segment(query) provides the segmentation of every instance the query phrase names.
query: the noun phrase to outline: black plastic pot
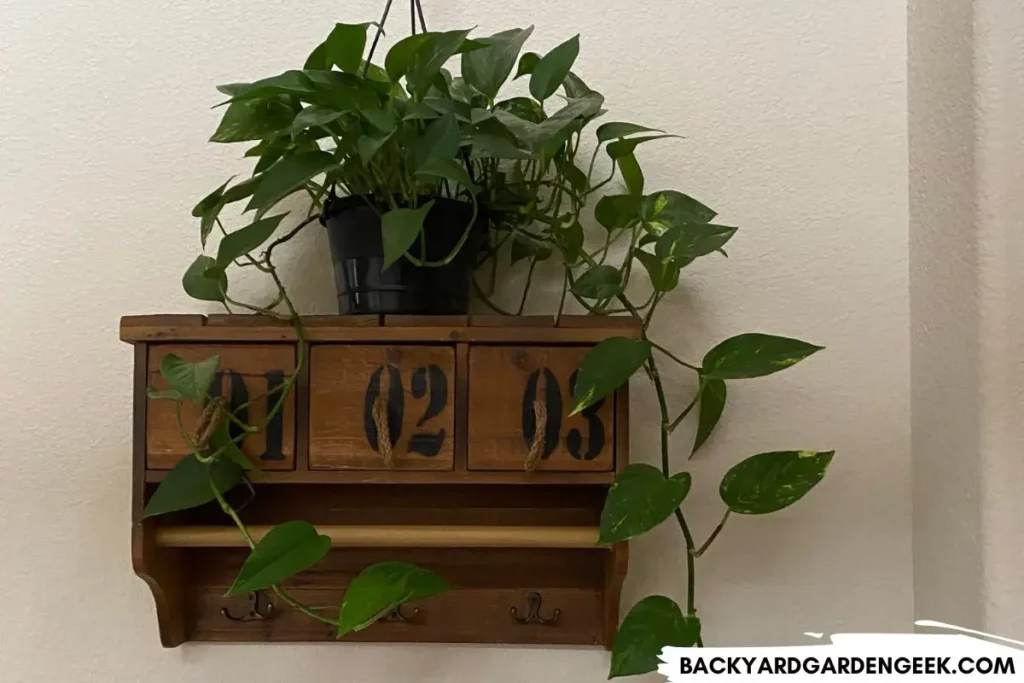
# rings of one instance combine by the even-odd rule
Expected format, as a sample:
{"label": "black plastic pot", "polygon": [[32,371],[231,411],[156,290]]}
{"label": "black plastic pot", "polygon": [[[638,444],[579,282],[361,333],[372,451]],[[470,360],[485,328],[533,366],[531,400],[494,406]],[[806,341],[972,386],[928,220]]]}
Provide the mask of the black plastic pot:
{"label": "black plastic pot", "polygon": [[[326,201],[321,219],[328,232],[341,314],[412,314],[431,315],[462,314],[467,313],[471,278],[487,229],[487,220],[479,215],[465,243],[452,261],[444,266],[420,267],[402,257],[385,270],[380,217],[387,209],[372,207],[364,197],[333,197]],[[462,236],[472,216],[472,206],[464,202],[437,197],[424,222],[427,261],[439,261],[447,257]],[[421,254],[419,237],[409,251],[417,257]]]}

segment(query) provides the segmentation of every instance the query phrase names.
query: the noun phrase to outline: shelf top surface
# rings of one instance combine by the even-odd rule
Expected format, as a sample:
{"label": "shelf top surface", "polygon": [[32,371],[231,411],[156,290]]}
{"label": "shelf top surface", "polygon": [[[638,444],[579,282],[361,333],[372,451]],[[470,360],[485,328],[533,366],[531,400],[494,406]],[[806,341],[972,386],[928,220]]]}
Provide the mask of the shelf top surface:
{"label": "shelf top surface", "polygon": [[[587,316],[562,316],[556,325],[554,316],[521,316],[475,315],[453,316],[361,315],[335,316],[305,316],[301,318],[305,339],[310,342],[427,343],[475,342],[482,343],[592,344],[616,336],[636,339],[641,336],[641,325],[631,317]],[[297,341],[296,332],[288,321],[248,314],[230,315],[161,314],[124,316],[120,323],[120,339],[125,342],[167,343],[196,342]]]}

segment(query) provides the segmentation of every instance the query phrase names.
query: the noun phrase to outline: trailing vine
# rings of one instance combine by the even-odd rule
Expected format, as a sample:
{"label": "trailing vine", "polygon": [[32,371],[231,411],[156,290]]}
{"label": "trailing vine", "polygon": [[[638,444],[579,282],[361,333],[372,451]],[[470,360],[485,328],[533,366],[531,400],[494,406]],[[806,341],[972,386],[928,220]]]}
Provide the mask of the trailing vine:
{"label": "trailing vine", "polygon": [[[706,540],[696,541],[683,506],[693,481],[689,473],[673,468],[671,435],[696,410],[697,429],[690,456],[709,439],[726,407],[728,382],[763,377],[785,369],[817,352],[821,347],[794,339],[759,333],[742,334],[717,343],[699,363],[686,361],[648,336],[657,309],[678,285],[682,271],[695,260],[722,253],[738,229],[715,222],[716,211],[676,189],[649,191],[637,153],[639,146],[678,136],[623,120],[594,124],[605,114],[603,97],[572,70],[581,46],[577,35],[545,53],[520,52],[533,27],[473,39],[467,31],[427,32],[419,11],[421,32],[400,40],[388,52],[381,67],[364,56],[368,24],[338,24],[308,57],[303,68],[252,82],[220,86],[228,107],[211,141],[256,143],[245,154],[257,160],[251,176],[234,184],[231,178],[195,206],[203,248],[216,226],[222,234],[216,256],[200,255],[184,274],[183,289],[197,299],[290,322],[296,333],[297,363],[264,421],[252,426],[210,394],[219,358],[192,363],[167,355],[160,368],[168,389],[150,391],[150,397],[175,401],[181,434],[191,452],[163,481],[146,505],[151,516],[216,501],[252,549],[231,590],[232,594],[269,587],[295,609],[337,628],[339,636],[366,626],[400,603],[434,595],[449,587],[439,576],[411,564],[383,563],[369,567],[349,586],[336,619],[294,599],[280,583],[324,558],[331,542],[306,521],[287,522],[254,539],[230,499],[237,486],[254,493],[247,476],[254,467],[238,448],[245,436],[260,431],[281,410],[306,359],[303,325],[272,261],[273,251],[317,220],[329,190],[360,197],[381,216],[385,265],[404,259],[422,267],[440,266],[455,257],[479,214],[491,228],[473,287],[481,301],[495,312],[515,314],[526,310],[536,265],[556,257],[563,267],[555,319],[564,315],[569,297],[592,315],[631,315],[643,329],[639,339],[611,338],[592,348],[579,367],[570,415],[585,410],[643,371],[652,383],[659,405],[660,467],[635,463],[619,474],[609,492],[601,518],[601,543],[626,542],[674,517],[687,551],[686,605],[653,595],[635,604],[623,621],[612,652],[611,677],[654,671],[661,647],[703,645],[696,595],[696,564],[734,516],[772,513],[799,500],[822,479],[833,456],[831,451],[769,451],[742,460],[726,474],[718,488],[726,510]],[[424,219],[436,198],[456,199],[472,206],[472,217],[453,252],[436,262],[410,250],[418,238],[425,245]],[[229,294],[228,267],[254,268],[270,277],[277,291],[269,305],[244,302]],[[697,374],[697,391],[678,412],[670,408],[657,355]],[[500,267],[526,260],[527,278],[514,312],[493,303]],[[271,239],[290,212],[266,215],[295,193],[309,196],[310,206],[296,226],[277,239]],[[255,218],[244,227],[229,232],[220,219],[225,208],[246,198]],[[203,411],[205,424],[185,426],[180,418],[184,401]],[[530,95],[499,96],[512,73]],[[454,78],[444,65],[457,56],[462,75]]]}

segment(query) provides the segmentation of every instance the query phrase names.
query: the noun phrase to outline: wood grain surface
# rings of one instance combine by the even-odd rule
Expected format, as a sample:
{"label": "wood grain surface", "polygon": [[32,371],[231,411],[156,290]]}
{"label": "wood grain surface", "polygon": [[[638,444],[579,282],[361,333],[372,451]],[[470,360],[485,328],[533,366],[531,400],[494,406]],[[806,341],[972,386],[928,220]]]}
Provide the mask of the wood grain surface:
{"label": "wood grain surface", "polygon": [[541,399],[546,404],[542,454],[536,465],[536,471],[600,472],[613,470],[615,445],[614,397],[609,397],[579,414],[570,417],[572,377],[589,347],[505,347],[471,346],[469,356],[469,445],[468,460],[470,470],[496,470],[523,471],[529,451],[538,429],[532,401]]}
{"label": "wood grain surface", "polygon": [[453,346],[354,345],[317,344],[311,347],[309,390],[309,468],[314,469],[388,469],[372,410],[377,397],[383,397],[386,403],[388,433],[394,470],[452,470],[455,433],[455,351]]}
{"label": "wood grain surface", "polygon": [[[235,406],[250,402],[242,418],[250,424],[260,425],[277,398],[266,396],[267,392],[282,383],[294,370],[296,360],[294,345],[240,345],[192,345],[153,345],[149,347],[147,377],[150,385],[158,389],[169,388],[158,371],[164,356],[171,352],[190,362],[197,362],[217,353],[220,357],[220,369],[214,383],[214,390]],[[241,442],[242,452],[263,470],[294,470],[295,456],[295,392],[292,391],[278,417],[263,431],[248,436]],[[148,469],[170,469],[189,452],[178,428],[173,401],[147,399],[146,414],[146,460]],[[191,434],[200,416],[200,409],[188,402],[182,402],[182,424]]]}

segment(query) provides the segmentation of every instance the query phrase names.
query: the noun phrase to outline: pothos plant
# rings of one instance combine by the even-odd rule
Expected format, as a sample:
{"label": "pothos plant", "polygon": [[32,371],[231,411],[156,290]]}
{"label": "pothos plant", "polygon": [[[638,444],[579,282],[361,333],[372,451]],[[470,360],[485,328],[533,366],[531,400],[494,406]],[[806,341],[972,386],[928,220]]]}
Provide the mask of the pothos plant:
{"label": "pothos plant", "polygon": [[[379,211],[386,261],[407,259],[422,267],[434,266],[408,250],[421,234],[432,197],[466,200],[487,220],[490,285],[476,286],[482,301],[503,313],[490,299],[501,260],[530,262],[519,311],[526,305],[535,264],[556,257],[564,268],[556,315],[562,316],[569,295],[592,315],[631,315],[642,327],[641,339],[611,338],[592,348],[579,367],[570,413],[579,413],[641,373],[652,382],[659,404],[660,467],[635,463],[619,474],[611,487],[600,519],[601,544],[633,539],[674,517],[687,552],[687,589],[683,607],[663,595],[644,598],[629,611],[614,642],[611,677],[654,671],[662,646],[702,646],[701,622],[696,603],[696,565],[733,515],[766,515],[795,503],[822,479],[834,453],[810,450],[771,451],[752,456],[731,468],[719,485],[725,513],[705,541],[699,542],[682,507],[691,486],[691,475],[673,466],[670,438],[696,409],[696,433],[690,457],[710,438],[726,406],[728,382],[767,376],[796,364],[822,348],[796,339],[757,333],[737,335],[714,346],[699,363],[686,361],[647,335],[660,304],[678,286],[682,270],[699,258],[723,252],[737,228],[714,223],[716,212],[676,189],[648,192],[636,151],[640,145],[674,136],[635,123],[612,121],[590,126],[604,114],[604,98],[571,70],[579,51],[578,35],[542,55],[521,50],[533,28],[511,30],[472,40],[468,30],[417,33],[394,44],[380,66],[364,55],[369,24],[338,24],[298,70],[218,89],[230,98],[213,142],[254,142],[245,155],[256,160],[251,177],[221,185],[194,207],[203,247],[216,227],[222,234],[215,256],[200,255],[184,274],[183,287],[191,297],[290,321],[298,340],[296,370],[272,394],[273,403],[262,424],[248,424],[210,392],[219,361],[215,355],[196,364],[168,355],[160,367],[169,389],[149,391],[152,398],[173,400],[190,454],[169,473],[147,503],[146,515],[164,514],[216,501],[252,548],[228,594],[270,588],[294,608],[337,627],[339,636],[370,624],[399,604],[447,590],[445,580],[420,567],[391,562],[370,566],[350,584],[336,616],[298,602],[280,584],[324,558],[331,542],[306,521],[285,522],[260,539],[252,537],[230,498],[239,490],[254,495],[249,479],[255,466],[238,449],[245,436],[262,430],[281,408],[305,359],[303,326],[273,261],[274,251],[316,220],[330,190],[364,198]],[[258,270],[272,279],[277,293],[269,303],[244,302],[229,294],[227,271],[231,265]],[[696,375],[696,391],[682,409],[672,410],[667,399],[661,363],[677,364]],[[296,193],[309,199],[296,226],[274,238],[281,223],[296,209],[265,215]],[[245,199],[253,218],[246,226],[229,232],[220,221],[223,208]],[[180,416],[183,402],[193,402],[202,412],[197,425],[185,425]],[[461,76],[454,78],[444,66],[455,57],[461,61]],[[500,96],[515,69],[515,96]],[[601,237],[588,240],[583,226],[592,220]],[[605,173],[594,178],[603,150]],[[620,180],[620,191],[600,193]]]}

